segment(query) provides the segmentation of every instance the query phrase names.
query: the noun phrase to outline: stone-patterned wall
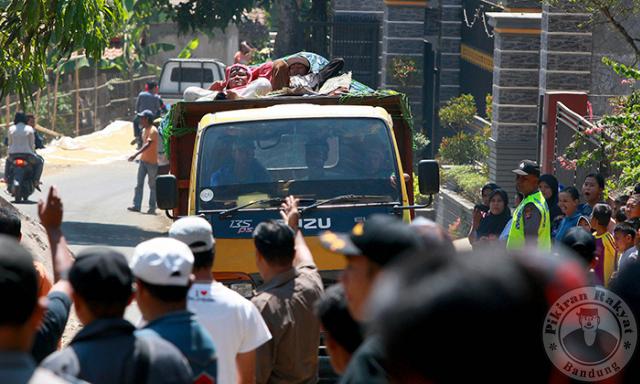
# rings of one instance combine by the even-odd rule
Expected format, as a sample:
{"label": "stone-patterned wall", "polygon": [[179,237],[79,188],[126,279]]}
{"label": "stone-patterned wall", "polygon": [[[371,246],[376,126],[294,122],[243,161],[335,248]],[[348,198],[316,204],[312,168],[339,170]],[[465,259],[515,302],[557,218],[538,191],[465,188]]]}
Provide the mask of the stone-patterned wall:
{"label": "stone-patterned wall", "polygon": [[440,77],[440,97],[439,101],[441,105],[450,99],[460,94],[460,64],[462,16],[462,0],[440,0],[440,30],[439,49],[441,54]]}
{"label": "stone-patterned wall", "polygon": [[489,21],[494,28],[495,37],[493,85],[493,109],[492,136],[490,140],[489,176],[491,180],[499,185],[511,195],[515,192],[515,179],[512,170],[524,159],[537,160],[537,147],[536,143],[538,132],[537,122],[538,116],[538,88],[540,57],[540,29],[541,15],[537,13],[488,13]]}
{"label": "stone-patterned wall", "polygon": [[542,20],[540,71],[540,95],[552,91],[573,91],[588,92],[591,86],[591,69],[592,34],[589,28],[585,28],[591,15],[583,13],[568,13],[562,10],[545,5],[543,9]]}
{"label": "stone-patterned wall", "polygon": [[[421,127],[423,111],[422,105],[423,93],[423,54],[424,24],[426,1],[415,1],[411,3],[386,1],[384,9],[383,26],[382,73],[381,87],[395,89],[408,95],[416,127]],[[406,85],[402,85],[394,76],[392,67],[394,59],[412,60],[415,64],[417,69],[411,76]]]}

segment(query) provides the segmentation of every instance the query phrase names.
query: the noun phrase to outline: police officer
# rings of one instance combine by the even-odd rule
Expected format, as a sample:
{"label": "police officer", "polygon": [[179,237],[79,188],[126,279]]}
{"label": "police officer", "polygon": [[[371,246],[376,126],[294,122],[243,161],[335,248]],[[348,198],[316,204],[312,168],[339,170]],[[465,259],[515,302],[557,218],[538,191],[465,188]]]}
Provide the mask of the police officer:
{"label": "police officer", "polygon": [[529,160],[523,160],[517,169],[513,170],[516,175],[516,189],[525,196],[523,200],[515,210],[507,242],[507,249],[519,249],[527,245],[535,245],[542,250],[549,250],[551,246],[550,226],[551,227],[549,210],[546,202],[538,187],[540,172],[540,167],[536,162]]}

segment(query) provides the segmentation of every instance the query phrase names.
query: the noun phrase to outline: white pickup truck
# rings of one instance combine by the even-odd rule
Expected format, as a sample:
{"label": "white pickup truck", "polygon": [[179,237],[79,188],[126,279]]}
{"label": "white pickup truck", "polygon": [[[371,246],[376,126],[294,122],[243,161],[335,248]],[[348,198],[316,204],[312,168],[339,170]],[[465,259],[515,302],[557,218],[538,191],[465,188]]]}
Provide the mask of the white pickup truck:
{"label": "white pickup truck", "polygon": [[213,82],[225,79],[225,64],[215,59],[181,59],[175,58],[169,60],[164,63],[161,74],[159,84],[159,93],[163,100],[167,104],[173,104],[178,101],[182,100],[184,90],[189,87],[195,86],[207,89]]}

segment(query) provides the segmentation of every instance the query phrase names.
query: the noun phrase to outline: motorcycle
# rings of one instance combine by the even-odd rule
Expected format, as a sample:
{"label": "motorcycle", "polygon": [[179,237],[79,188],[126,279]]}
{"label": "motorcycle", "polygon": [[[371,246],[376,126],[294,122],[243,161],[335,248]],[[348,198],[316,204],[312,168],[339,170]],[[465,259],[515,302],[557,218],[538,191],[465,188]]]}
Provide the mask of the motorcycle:
{"label": "motorcycle", "polygon": [[9,175],[7,186],[10,194],[14,197],[15,202],[27,201],[29,197],[34,191],[33,179],[34,173],[34,168],[26,157],[17,156],[11,160],[11,171]]}

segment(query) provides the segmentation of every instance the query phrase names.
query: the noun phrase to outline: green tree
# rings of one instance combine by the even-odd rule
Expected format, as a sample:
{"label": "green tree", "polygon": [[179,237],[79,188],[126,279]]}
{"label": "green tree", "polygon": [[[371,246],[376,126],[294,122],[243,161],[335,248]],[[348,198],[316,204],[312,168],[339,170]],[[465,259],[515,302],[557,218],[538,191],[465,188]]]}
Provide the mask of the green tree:
{"label": "green tree", "polygon": [[26,96],[31,94],[36,88],[44,86],[48,68],[47,64],[50,50],[54,49],[56,57],[69,57],[73,51],[83,50],[88,57],[100,58],[104,49],[115,32],[122,16],[123,9],[121,0],[50,0],[12,0],[0,14],[0,79],[0,97],[16,92],[24,104]]}
{"label": "green tree", "polygon": [[440,121],[448,126],[456,132],[461,132],[468,124],[472,122],[474,117],[477,113],[477,109],[474,98],[471,94],[464,94],[460,96],[450,99],[445,106],[440,109],[439,113]]}

